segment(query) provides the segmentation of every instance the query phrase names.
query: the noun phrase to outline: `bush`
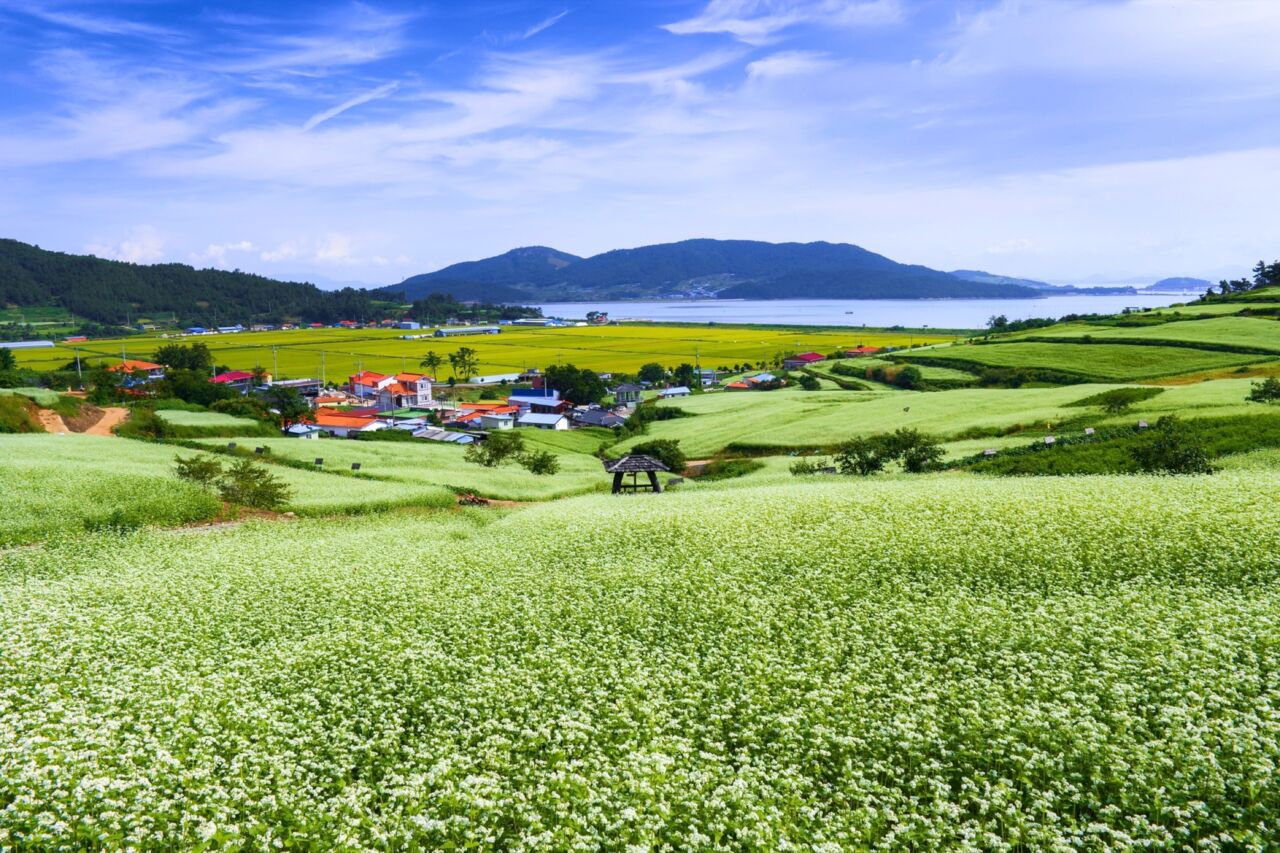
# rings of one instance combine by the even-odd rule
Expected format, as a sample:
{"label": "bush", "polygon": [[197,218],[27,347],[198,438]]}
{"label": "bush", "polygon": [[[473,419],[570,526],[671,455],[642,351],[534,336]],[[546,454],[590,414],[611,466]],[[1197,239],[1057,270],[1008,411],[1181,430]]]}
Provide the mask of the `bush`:
{"label": "bush", "polygon": [[698,476],[699,480],[715,481],[730,479],[743,476],[763,468],[765,463],[755,459],[732,459],[730,460],[716,460],[708,464]]}
{"label": "bush", "polygon": [[1268,403],[1280,400],[1280,380],[1274,377],[1269,377],[1261,382],[1252,384],[1248,400],[1253,402]]}
{"label": "bush", "polygon": [[0,395],[0,433],[21,433],[40,432],[44,430],[32,413],[33,406],[27,399],[13,395]]}
{"label": "bush", "polygon": [[883,469],[886,461],[881,443],[870,438],[858,437],[840,443],[833,458],[840,474],[867,476]]}
{"label": "bush", "polygon": [[272,510],[283,508],[293,493],[289,486],[269,472],[265,467],[245,458],[237,461],[226,471],[219,483],[219,493],[224,500],[230,503],[252,508]]}
{"label": "bush", "polygon": [[789,467],[790,473],[796,476],[803,476],[814,475],[820,473],[825,469],[832,466],[829,461],[822,459],[807,457],[803,457],[794,461]]}
{"label": "bush", "polygon": [[1211,473],[1215,470],[1209,461],[1209,456],[1203,440],[1175,416],[1169,415],[1161,418],[1146,439],[1131,450],[1131,454],[1140,469],[1147,472],[1177,474],[1200,474]]}
{"label": "bush", "polygon": [[686,455],[680,447],[678,439],[658,439],[635,445],[629,452],[634,454],[647,455],[660,461],[673,472],[683,471],[687,463]]}
{"label": "bush", "polygon": [[545,450],[534,450],[522,454],[518,460],[523,467],[534,475],[554,475],[560,471],[560,461],[552,452]]}
{"label": "bush", "polygon": [[523,437],[517,430],[491,432],[485,441],[474,443],[468,446],[464,454],[466,461],[486,467],[496,467],[523,452],[524,448]]}
{"label": "bush", "polygon": [[222,475],[223,471],[222,464],[216,459],[208,456],[196,455],[189,458],[179,456],[175,458],[176,475],[181,479],[194,483],[206,492],[211,491]]}
{"label": "bush", "polygon": [[816,391],[821,389],[821,384],[819,380],[813,376],[807,373],[802,375],[798,381],[801,388],[806,391]]}

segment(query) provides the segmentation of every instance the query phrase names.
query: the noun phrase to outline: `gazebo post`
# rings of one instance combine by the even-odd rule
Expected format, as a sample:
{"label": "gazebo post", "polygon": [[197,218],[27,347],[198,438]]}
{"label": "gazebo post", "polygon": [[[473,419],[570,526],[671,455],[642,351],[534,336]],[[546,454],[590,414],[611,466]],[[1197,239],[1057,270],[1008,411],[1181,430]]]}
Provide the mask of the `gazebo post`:
{"label": "gazebo post", "polygon": [[619,494],[622,490],[622,483],[624,475],[621,471],[614,474],[613,481],[612,494]]}
{"label": "gazebo post", "polygon": [[651,470],[647,472],[652,488],[655,493],[661,493],[662,490],[656,472]]}

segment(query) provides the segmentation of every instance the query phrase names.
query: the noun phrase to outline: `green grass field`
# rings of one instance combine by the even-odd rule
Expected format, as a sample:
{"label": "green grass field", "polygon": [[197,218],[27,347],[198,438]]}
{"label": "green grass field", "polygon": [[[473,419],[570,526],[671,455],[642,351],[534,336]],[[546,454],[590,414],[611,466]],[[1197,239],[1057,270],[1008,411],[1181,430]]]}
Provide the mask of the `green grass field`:
{"label": "green grass field", "polygon": [[[982,345],[960,345],[934,348],[920,353],[903,353],[902,358],[924,364],[933,359],[969,364],[976,371],[986,368],[1023,368],[1052,370],[1102,382],[1118,382],[1135,381],[1255,363],[1269,359],[1264,356],[1166,346],[1126,346],[1118,344],[1063,344],[1031,342]],[[1168,324],[1153,329],[1169,329]]]}
{"label": "green grass field", "polygon": [[[442,339],[400,340],[405,331],[328,329],[246,333],[181,339],[183,343],[200,342],[212,349],[219,364],[247,370],[259,365],[283,378],[312,377],[340,381],[359,368],[387,372],[414,370],[428,349],[444,357],[465,345],[479,352],[481,374],[518,372],[529,368],[569,362],[599,371],[634,371],[645,363],[655,361],[669,367],[686,361],[712,367],[772,359],[777,353],[809,350],[828,351],[862,344],[879,346],[951,340],[948,336],[853,329],[845,331],[782,330],[727,326],[631,326],[505,329],[501,334]],[[130,358],[146,358],[167,340],[152,336],[139,336],[116,340],[95,340],[80,346],[82,358],[118,361],[122,347]],[[53,349],[18,351],[19,364],[37,369],[59,368],[74,358],[74,350],[61,345]],[[442,369],[442,380],[450,374],[447,366]]]}
{"label": "green grass field", "polygon": [[[609,480],[599,460],[583,453],[555,449],[551,443],[539,442],[530,435],[538,430],[521,430],[527,441],[547,447],[557,453],[561,468],[557,475],[534,475],[514,463],[490,469],[464,460],[464,447],[427,441],[401,442],[360,441],[341,439],[306,441],[289,438],[253,439],[252,445],[270,447],[271,457],[283,457],[310,463],[316,458],[324,458],[326,470],[349,471],[352,463],[361,463],[361,474],[377,478],[390,492],[407,487],[473,492],[491,498],[524,501],[545,500],[602,489],[608,486]],[[345,491],[346,481],[329,477],[330,489]],[[199,443],[225,446],[224,440],[208,439]],[[376,488],[380,483],[361,479],[366,488]],[[589,450],[594,451],[600,442],[590,442]]]}
{"label": "green grass field", "polygon": [[681,491],[657,497],[588,496],[507,514],[458,512],[251,525],[216,534],[100,536],[0,554],[0,845],[31,848],[476,849],[784,849],[1180,849],[1270,849],[1280,842],[1275,672],[1280,671],[1280,488],[1274,476],[1245,471],[1205,478],[1100,477],[1011,481],[945,477]]}
{"label": "green grass field", "polygon": [[253,432],[260,428],[261,422],[250,418],[244,418],[216,412],[191,412],[179,410],[162,410],[156,412],[158,418],[171,425],[181,427],[224,429],[228,430],[243,429]]}
{"label": "green grass field", "polygon": [[1220,317],[1206,320],[1183,321],[1143,327],[1080,327],[1072,325],[1043,330],[1042,337],[1053,337],[1078,339],[1087,334],[1095,340],[1119,339],[1184,342],[1188,344],[1228,345],[1253,348],[1280,353],[1280,321],[1251,317]]}
{"label": "green grass field", "polygon": [[652,438],[677,438],[693,457],[715,454],[736,442],[781,451],[791,448],[830,445],[853,436],[873,434],[908,427],[948,438],[972,430],[1002,430],[1020,425],[1031,427],[1080,415],[1080,410],[1067,408],[1067,404],[1110,386],[1079,385],[1054,388],[1008,389],[964,389],[926,393],[890,392],[806,392],[790,389],[771,392],[722,392],[694,396],[669,403],[697,416],[652,423],[648,434],[620,444],[611,454]]}

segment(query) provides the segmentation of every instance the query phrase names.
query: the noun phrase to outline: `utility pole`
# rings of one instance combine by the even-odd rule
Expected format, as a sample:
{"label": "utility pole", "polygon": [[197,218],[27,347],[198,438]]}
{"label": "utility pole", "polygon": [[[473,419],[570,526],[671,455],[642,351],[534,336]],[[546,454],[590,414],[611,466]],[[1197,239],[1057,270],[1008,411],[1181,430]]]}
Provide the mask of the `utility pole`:
{"label": "utility pole", "polygon": [[81,389],[83,389],[83,379],[79,347],[75,347],[75,356],[76,368],[78,379]]}
{"label": "utility pole", "polygon": [[273,353],[273,368],[272,377],[273,381],[279,381],[278,366],[278,347],[273,345],[272,349]]}
{"label": "utility pole", "polygon": [[325,366],[325,353],[322,349],[321,353],[321,363],[322,383],[322,387],[327,387],[327,380]]}

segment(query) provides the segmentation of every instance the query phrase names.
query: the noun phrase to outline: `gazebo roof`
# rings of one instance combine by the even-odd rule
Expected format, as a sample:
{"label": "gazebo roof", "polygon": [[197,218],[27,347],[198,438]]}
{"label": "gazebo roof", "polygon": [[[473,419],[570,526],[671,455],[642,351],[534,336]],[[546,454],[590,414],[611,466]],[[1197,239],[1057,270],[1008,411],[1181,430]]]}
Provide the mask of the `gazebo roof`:
{"label": "gazebo roof", "polygon": [[631,473],[669,471],[670,469],[660,461],[649,456],[635,454],[637,455],[629,455],[617,460],[604,460],[604,467],[607,473]]}

